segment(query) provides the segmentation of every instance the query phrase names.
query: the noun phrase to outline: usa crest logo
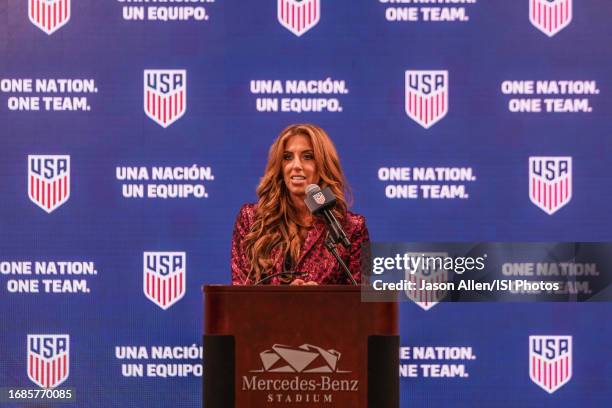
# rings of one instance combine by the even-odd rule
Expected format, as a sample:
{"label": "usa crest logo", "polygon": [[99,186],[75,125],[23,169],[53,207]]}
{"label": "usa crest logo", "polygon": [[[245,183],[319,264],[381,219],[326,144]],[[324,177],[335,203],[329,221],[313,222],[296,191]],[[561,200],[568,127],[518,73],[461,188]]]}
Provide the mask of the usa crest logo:
{"label": "usa crest logo", "polygon": [[[444,290],[436,290],[420,289],[423,284],[435,284],[446,283],[448,280],[448,272],[442,268],[441,262],[431,262],[431,264],[419,264],[415,271],[405,270],[405,279],[410,282],[413,282],[415,289],[411,290],[407,289],[405,292],[407,297],[424,310],[427,311],[440,302],[448,293]],[[449,255],[446,253],[431,253],[408,253],[407,255],[412,258],[417,258],[423,256],[423,258],[444,258]]]}
{"label": "usa crest logo", "polygon": [[66,24],[70,20],[71,10],[70,0],[28,0],[28,12],[30,21],[37,27],[49,35],[50,35]]}
{"label": "usa crest logo", "polygon": [[322,192],[318,192],[312,196],[315,202],[320,205],[324,204],[326,200],[325,196]]}
{"label": "usa crest logo", "polygon": [[70,196],[70,156],[66,155],[28,155],[28,188],[30,200],[49,214],[66,202]]}
{"label": "usa crest logo", "polygon": [[144,70],[144,110],[147,116],[163,127],[166,128],[183,116],[186,110],[186,70],[159,70]]}
{"label": "usa crest logo", "polygon": [[146,297],[161,308],[166,310],[180,300],[184,295],[186,291],[186,252],[144,252],[143,279],[143,290]]}
{"label": "usa crest logo", "polygon": [[405,73],[405,110],[408,116],[426,129],[429,128],[443,118],[448,113],[448,96],[449,92],[448,79],[448,71],[441,70],[433,71],[423,71],[407,70]]}
{"label": "usa crest logo", "polygon": [[552,37],[570,24],[573,15],[572,6],[572,0],[530,0],[529,10],[531,23],[537,28],[548,36]]}
{"label": "usa crest logo", "polygon": [[60,335],[38,334],[36,335],[27,335],[27,364],[28,378],[37,385],[42,388],[54,388],[66,381],[69,375],[70,359],[70,340],[69,335],[65,334]]}
{"label": "usa crest logo", "polygon": [[320,0],[277,0],[277,10],[278,20],[282,26],[286,28],[298,37],[302,35],[315,26],[320,20]]}
{"label": "usa crest logo", "polygon": [[553,393],[568,382],[572,376],[572,336],[539,335],[529,336],[529,365],[530,377],[533,382],[549,393]]}
{"label": "usa crest logo", "polygon": [[529,157],[529,192],[531,202],[548,214],[551,215],[567,204],[572,199],[572,157]]}

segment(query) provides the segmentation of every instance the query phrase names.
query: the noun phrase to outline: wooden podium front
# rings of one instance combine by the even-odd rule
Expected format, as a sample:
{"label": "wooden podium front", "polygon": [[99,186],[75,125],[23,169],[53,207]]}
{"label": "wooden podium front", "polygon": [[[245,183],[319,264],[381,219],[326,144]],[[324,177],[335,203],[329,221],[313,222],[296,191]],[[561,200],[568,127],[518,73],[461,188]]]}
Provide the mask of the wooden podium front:
{"label": "wooden podium front", "polygon": [[399,408],[399,344],[396,303],[382,303],[362,302],[360,286],[222,286],[210,285],[204,287],[204,390],[203,403],[205,408],[301,407]]}

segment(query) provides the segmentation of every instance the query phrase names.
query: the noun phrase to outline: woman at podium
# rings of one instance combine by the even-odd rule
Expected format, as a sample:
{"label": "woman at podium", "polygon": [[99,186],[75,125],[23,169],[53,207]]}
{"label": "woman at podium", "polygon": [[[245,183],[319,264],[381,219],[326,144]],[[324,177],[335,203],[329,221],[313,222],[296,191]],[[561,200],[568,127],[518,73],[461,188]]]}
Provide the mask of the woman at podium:
{"label": "woman at podium", "polygon": [[325,245],[327,227],[324,220],[312,214],[305,203],[306,187],[312,184],[319,185],[322,189],[329,187],[336,198],[336,204],[332,211],[350,241],[348,249],[338,244],[338,254],[347,266],[354,280],[361,282],[361,251],[363,246],[369,244],[369,236],[364,217],[347,210],[347,185],[334,144],[324,130],[313,124],[290,125],[281,132],[270,148],[266,169],[257,188],[258,203],[242,205],[236,220],[233,233],[231,255],[232,283],[238,285],[269,284],[348,284],[352,281]]}

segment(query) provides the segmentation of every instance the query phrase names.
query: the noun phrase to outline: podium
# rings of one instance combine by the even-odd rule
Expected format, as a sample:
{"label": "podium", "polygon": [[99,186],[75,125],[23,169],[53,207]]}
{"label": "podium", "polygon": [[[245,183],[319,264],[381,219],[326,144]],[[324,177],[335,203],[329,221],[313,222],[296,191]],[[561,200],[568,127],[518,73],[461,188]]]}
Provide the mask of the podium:
{"label": "podium", "polygon": [[399,347],[397,303],[383,303],[361,302],[361,287],[336,285],[308,286],[232,286],[208,285],[204,288],[204,343],[203,408],[312,407],[399,408]]}

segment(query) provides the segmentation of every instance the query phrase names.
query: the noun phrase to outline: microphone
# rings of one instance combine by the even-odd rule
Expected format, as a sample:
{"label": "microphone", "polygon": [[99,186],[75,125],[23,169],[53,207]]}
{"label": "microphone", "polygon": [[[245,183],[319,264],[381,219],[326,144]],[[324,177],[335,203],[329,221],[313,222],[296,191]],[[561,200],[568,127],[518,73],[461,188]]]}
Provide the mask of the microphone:
{"label": "microphone", "polygon": [[345,248],[349,248],[351,244],[345,232],[331,210],[332,210],[336,203],[336,197],[328,186],[322,190],[317,184],[310,184],[305,188],[306,195],[305,202],[309,210],[315,215],[322,216],[325,220],[328,226],[331,235],[331,239],[336,243],[340,242]]}
{"label": "microphone", "polygon": [[328,232],[325,241],[325,246],[334,257],[349,280],[354,285],[358,285],[347,266],[341,258],[337,250],[336,245],[339,241],[345,248],[349,248],[351,244],[343,229],[331,210],[332,210],[336,203],[336,197],[328,186],[322,190],[317,184],[311,184],[306,187],[306,195],[305,202],[308,208],[314,215],[323,216],[328,226]]}

